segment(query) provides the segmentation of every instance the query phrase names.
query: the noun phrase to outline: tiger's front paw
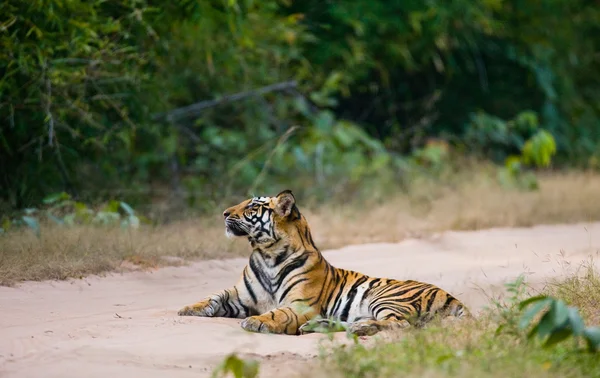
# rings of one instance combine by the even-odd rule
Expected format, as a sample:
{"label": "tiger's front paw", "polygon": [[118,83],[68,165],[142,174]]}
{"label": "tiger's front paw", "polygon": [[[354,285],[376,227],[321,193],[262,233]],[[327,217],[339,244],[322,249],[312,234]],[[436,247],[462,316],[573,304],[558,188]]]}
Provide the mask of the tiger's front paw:
{"label": "tiger's front paw", "polygon": [[380,331],[379,327],[375,323],[367,322],[356,322],[358,323],[353,323],[348,327],[348,332],[357,336],[370,336],[374,335]]}
{"label": "tiger's front paw", "polygon": [[214,317],[217,312],[218,308],[218,303],[213,300],[205,300],[190,306],[186,306],[177,312],[179,316],[189,316],[210,317]]}
{"label": "tiger's front paw", "polygon": [[250,332],[265,333],[283,333],[272,321],[263,320],[260,316],[252,316],[244,319],[241,323],[241,327],[245,330]]}

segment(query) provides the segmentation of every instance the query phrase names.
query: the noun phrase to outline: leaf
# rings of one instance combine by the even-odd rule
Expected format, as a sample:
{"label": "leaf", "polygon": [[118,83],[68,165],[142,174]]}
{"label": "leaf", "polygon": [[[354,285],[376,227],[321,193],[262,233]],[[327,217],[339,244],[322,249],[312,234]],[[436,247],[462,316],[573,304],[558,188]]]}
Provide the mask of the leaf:
{"label": "leaf", "polygon": [[531,338],[537,335],[540,339],[544,339],[546,337],[551,334],[554,328],[554,321],[552,309],[544,314],[540,321],[528,334],[528,338]]}
{"label": "leaf", "polygon": [[126,203],[124,202],[120,202],[120,205],[123,210],[130,216],[134,215],[135,213],[133,209]]}
{"label": "leaf", "polygon": [[517,156],[512,156],[511,154],[505,161],[505,166],[508,171],[509,172],[514,176],[518,174],[521,170],[521,157]]}
{"label": "leaf", "polygon": [[[519,328],[523,329],[527,328],[530,324],[535,316],[539,314],[552,300],[548,298],[543,298],[542,300],[538,300],[528,303],[534,303],[522,316],[519,323]],[[521,302],[520,307],[522,308],[521,306],[523,302]]]}
{"label": "leaf", "polygon": [[574,335],[577,336],[583,335],[582,334],[585,328],[585,326],[584,322],[579,313],[578,309],[574,307],[570,307],[568,308],[569,318],[569,322],[572,329]]}
{"label": "leaf", "polygon": [[551,298],[545,295],[538,295],[540,296],[536,296],[532,297],[520,302],[518,306],[519,310],[522,310],[529,305],[536,302],[544,300],[551,300]]}
{"label": "leaf", "polygon": [[589,352],[593,352],[598,351],[600,348],[600,327],[588,327],[583,331],[583,335],[587,343]]}
{"label": "leaf", "polygon": [[124,228],[138,228],[140,224],[140,221],[137,216],[133,215],[131,215],[129,216],[121,222],[121,227]]}
{"label": "leaf", "polygon": [[105,205],[104,211],[108,212],[112,212],[114,213],[118,212],[118,210],[120,206],[120,202],[115,200],[110,200],[106,206]]}
{"label": "leaf", "polygon": [[556,143],[552,134],[544,130],[540,130],[525,143],[522,151],[523,159],[526,164],[533,164],[538,167],[546,167],[550,165],[551,159],[556,152]]}
{"label": "leaf", "polygon": [[553,316],[554,327],[560,327],[564,325],[567,321],[569,317],[569,311],[567,306],[564,301],[560,300],[554,300],[552,304],[553,306],[551,312]]}
{"label": "leaf", "polygon": [[257,361],[251,360],[245,360],[241,359],[234,354],[229,354],[224,360],[217,369],[213,372],[212,376],[215,377],[219,376],[219,372],[225,375],[228,373],[232,373],[235,378],[254,378],[258,376],[259,369],[259,365]]}
{"label": "leaf", "polygon": [[61,193],[57,193],[51,194],[43,199],[43,203],[46,204],[52,204],[62,200],[67,200],[71,198],[70,195],[64,192],[59,192]]}
{"label": "leaf", "polygon": [[544,348],[548,348],[564,340],[573,334],[571,329],[567,328],[565,328],[560,330],[553,332],[543,345]]}
{"label": "leaf", "polygon": [[543,339],[555,332],[559,331],[565,327],[568,319],[569,313],[568,309],[564,301],[551,299],[551,306],[548,312],[546,312],[539,322],[529,333],[527,337],[530,338],[536,335],[541,339]]}
{"label": "leaf", "polygon": [[248,378],[254,378],[258,376],[259,368],[259,364],[258,362],[254,360],[249,360],[251,361],[245,361],[245,362],[243,366],[243,377]]}
{"label": "leaf", "polygon": [[335,121],[334,117],[332,113],[328,111],[321,111],[317,116],[315,120],[315,126],[319,129],[323,131],[329,131],[332,127]]}
{"label": "leaf", "polygon": [[64,220],[59,218],[52,214],[48,213],[46,214],[48,218],[57,224],[63,225],[65,224]]}
{"label": "leaf", "polygon": [[351,147],[352,145],[355,141],[353,137],[350,133],[348,133],[346,128],[340,126],[334,128],[334,134],[337,140],[342,146],[342,147],[347,148]]}
{"label": "leaf", "polygon": [[505,327],[505,324],[500,324],[502,325],[499,325],[495,331],[495,335],[496,337],[500,335],[503,331]]}
{"label": "leaf", "polygon": [[28,227],[30,227],[38,238],[41,236],[41,232],[39,223],[37,219],[33,217],[27,216],[23,216],[22,219]]}
{"label": "leaf", "polygon": [[456,357],[452,354],[446,354],[439,356],[436,360],[436,364],[441,364],[448,360],[454,358],[452,357]]}

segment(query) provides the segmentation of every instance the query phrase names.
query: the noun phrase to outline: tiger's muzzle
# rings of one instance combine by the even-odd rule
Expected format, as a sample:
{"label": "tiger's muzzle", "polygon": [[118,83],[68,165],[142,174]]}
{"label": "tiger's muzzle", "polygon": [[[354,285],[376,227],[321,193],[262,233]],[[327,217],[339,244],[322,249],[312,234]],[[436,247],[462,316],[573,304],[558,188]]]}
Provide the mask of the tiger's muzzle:
{"label": "tiger's muzzle", "polygon": [[244,227],[239,224],[238,221],[227,218],[225,221],[226,231],[227,234],[229,235],[241,237],[242,236],[248,236],[248,232],[244,229]]}

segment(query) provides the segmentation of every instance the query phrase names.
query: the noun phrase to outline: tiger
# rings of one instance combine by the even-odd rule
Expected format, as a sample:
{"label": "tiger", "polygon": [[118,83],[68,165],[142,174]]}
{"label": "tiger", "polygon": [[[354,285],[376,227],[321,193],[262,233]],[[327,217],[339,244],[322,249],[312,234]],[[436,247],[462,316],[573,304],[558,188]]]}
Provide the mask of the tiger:
{"label": "tiger", "polygon": [[332,266],[324,257],[314,242],[308,222],[297,206],[295,197],[291,190],[285,190],[275,196],[253,197],[223,211],[226,237],[246,237],[251,247],[252,252],[239,280],[233,287],[217,292],[194,304],[184,307],[178,311],[178,316],[223,317],[243,319],[240,327],[249,332],[296,335],[314,332],[315,324],[327,327],[336,322],[350,333],[359,336],[370,336],[384,330],[400,329],[412,326],[421,327],[437,316],[459,318],[470,315],[466,306],[451,294],[432,284],[411,280],[400,280],[370,277],[361,273]]}

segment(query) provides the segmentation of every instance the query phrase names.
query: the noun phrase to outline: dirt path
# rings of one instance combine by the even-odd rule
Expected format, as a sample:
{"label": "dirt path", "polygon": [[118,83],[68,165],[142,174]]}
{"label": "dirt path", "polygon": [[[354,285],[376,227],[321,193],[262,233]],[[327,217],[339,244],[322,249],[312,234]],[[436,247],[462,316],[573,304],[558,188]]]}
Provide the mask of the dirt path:
{"label": "dirt path", "polygon": [[[273,360],[265,359],[261,376],[288,376],[290,372],[285,361],[296,362],[317,353],[317,344],[322,335],[309,335],[297,337],[249,334],[239,327],[239,320],[178,317],[176,311],[214,291],[236,283],[246,259],[198,262],[188,267],[166,268],[153,272],[138,272],[63,282],[26,283],[15,288],[0,287],[0,377],[112,377],[206,377],[225,354],[235,350],[262,356],[279,356]],[[482,289],[487,291],[523,273],[530,273],[528,281],[541,282],[548,277],[561,275],[570,264],[570,272],[591,255],[597,256],[600,250],[600,223],[571,225],[543,226],[525,229],[498,229],[474,232],[450,232],[420,240],[408,240],[398,244],[380,244],[358,245],[325,252],[326,258],[336,266],[357,270],[366,274],[402,279],[411,278],[435,283],[459,297],[475,310],[488,302]]]}

